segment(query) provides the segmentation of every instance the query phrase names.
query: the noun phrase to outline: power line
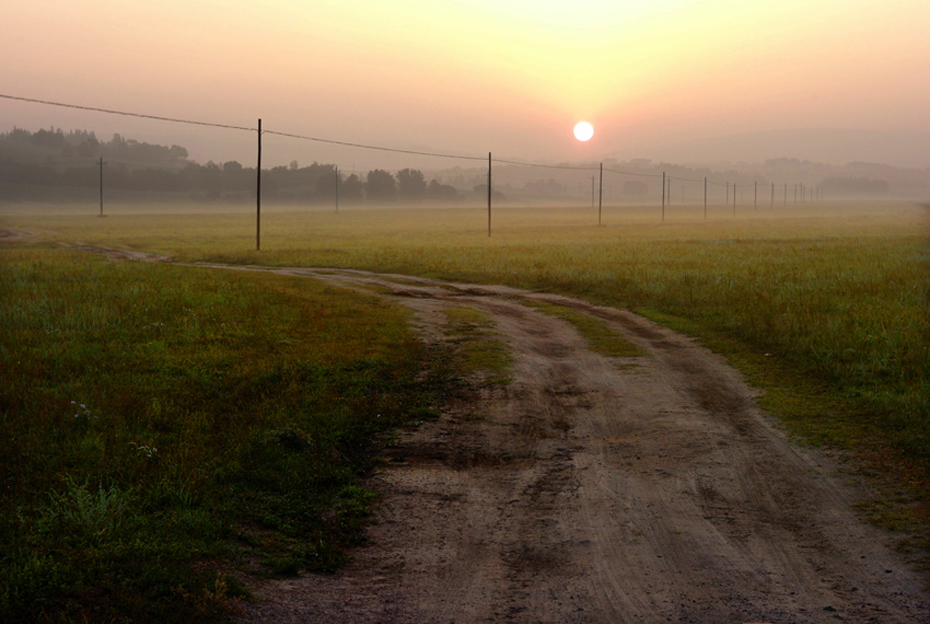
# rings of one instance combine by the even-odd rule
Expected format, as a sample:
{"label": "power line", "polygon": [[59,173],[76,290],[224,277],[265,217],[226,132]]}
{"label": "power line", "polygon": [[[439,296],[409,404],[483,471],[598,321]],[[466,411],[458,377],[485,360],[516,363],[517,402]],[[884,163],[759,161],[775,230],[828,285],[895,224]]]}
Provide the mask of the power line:
{"label": "power line", "polygon": [[606,168],[604,168],[604,172],[610,172],[619,174],[623,175],[643,177],[654,177],[658,178],[664,176],[661,174],[635,173]]}
{"label": "power line", "polygon": [[559,165],[550,165],[535,163],[531,163],[499,159],[498,159],[493,162],[507,164],[530,167],[554,169],[567,170],[590,171],[598,171],[598,168],[594,167],[581,166]]}
{"label": "power line", "polygon": [[368,145],[314,137],[274,131],[269,130],[265,130],[263,134],[273,135],[311,141],[350,147],[375,150],[398,153],[444,158],[483,161],[483,157],[457,155],[419,151]]}
{"label": "power line", "polygon": [[257,129],[247,127],[222,124],[175,118],[164,117],[132,112],[121,111],[63,103],[42,100],[9,95],[5,94],[0,94],[0,98],[31,103],[36,103],[72,109],[82,110],[140,118],[202,126],[249,131],[254,131]]}

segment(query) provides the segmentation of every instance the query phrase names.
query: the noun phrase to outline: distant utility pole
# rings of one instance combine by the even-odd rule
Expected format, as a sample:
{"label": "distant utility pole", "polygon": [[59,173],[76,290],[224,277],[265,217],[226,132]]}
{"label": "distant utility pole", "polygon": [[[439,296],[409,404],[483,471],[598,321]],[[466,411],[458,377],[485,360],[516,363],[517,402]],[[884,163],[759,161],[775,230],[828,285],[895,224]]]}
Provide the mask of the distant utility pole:
{"label": "distant utility pole", "polygon": [[335,182],[335,212],[338,213],[339,209],[339,176],[338,167],[334,166]]}
{"label": "distant utility pole", "polygon": [[703,197],[704,201],[704,217],[706,220],[707,216],[707,178],[705,175],[704,180],[704,193]]}
{"label": "distant utility pole", "polygon": [[665,216],[666,184],[666,174],[667,173],[663,172],[662,189],[662,222],[666,221],[665,220]]}
{"label": "distant utility pole", "polygon": [[602,214],[603,190],[603,163],[600,163],[599,172],[599,180],[598,203],[598,225],[601,226],[602,222],[601,216]]}
{"label": "distant utility pole", "polygon": [[257,171],[256,184],[256,205],[257,209],[256,232],[256,250],[260,251],[261,208],[261,166],[262,144],[261,138],[262,136],[262,121],[258,118],[258,126],[257,130],[258,136],[257,164],[256,173]]}
{"label": "distant utility pole", "polygon": [[104,217],[103,206],[103,197],[104,193],[103,176],[103,167],[105,163],[102,156],[101,156],[99,160],[99,190],[100,210],[99,217]]}

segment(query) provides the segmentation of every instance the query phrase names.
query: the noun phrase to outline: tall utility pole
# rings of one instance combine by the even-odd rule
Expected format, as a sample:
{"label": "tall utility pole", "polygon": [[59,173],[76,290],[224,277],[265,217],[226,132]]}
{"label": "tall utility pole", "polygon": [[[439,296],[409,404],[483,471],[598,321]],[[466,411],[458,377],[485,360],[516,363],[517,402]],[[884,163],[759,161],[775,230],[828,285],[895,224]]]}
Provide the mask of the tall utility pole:
{"label": "tall utility pole", "polygon": [[665,219],[665,217],[666,181],[666,175],[663,171],[662,192],[662,223]]}
{"label": "tall utility pole", "polygon": [[257,166],[256,170],[257,174],[256,181],[256,204],[257,210],[256,233],[256,250],[260,251],[261,210],[261,166],[262,144],[261,138],[262,136],[262,121],[258,118],[258,127],[257,131],[258,135]]}
{"label": "tall utility pole", "polygon": [[492,153],[489,151],[488,168],[488,193],[487,197],[488,209],[488,236],[491,237],[491,218],[492,196]]}
{"label": "tall utility pole", "polygon": [[600,163],[599,187],[598,198],[598,225],[601,226],[602,205],[603,195],[603,163]]}
{"label": "tall utility pole", "polygon": [[99,189],[100,211],[99,216],[102,217],[104,216],[103,209],[103,195],[104,191],[103,180],[103,167],[105,163],[102,156],[101,156],[99,160]]}

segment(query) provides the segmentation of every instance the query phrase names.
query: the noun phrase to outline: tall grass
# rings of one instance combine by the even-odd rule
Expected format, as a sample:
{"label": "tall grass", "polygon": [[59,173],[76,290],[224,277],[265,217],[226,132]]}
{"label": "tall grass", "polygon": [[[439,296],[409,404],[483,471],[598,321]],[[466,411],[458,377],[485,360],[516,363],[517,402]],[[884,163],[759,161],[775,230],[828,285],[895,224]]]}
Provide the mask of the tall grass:
{"label": "tall grass", "polygon": [[311,280],[137,263],[113,263],[95,255],[57,250],[6,250],[0,251],[0,557],[0,620],[7,622],[64,621],[186,622],[220,620],[230,597],[243,592],[236,570],[247,560],[258,560],[269,573],[332,569],[341,563],[345,545],[359,538],[372,496],[356,484],[381,433],[427,405],[430,392],[416,378],[422,364],[419,344],[406,328],[406,314],[373,298],[325,287]]}

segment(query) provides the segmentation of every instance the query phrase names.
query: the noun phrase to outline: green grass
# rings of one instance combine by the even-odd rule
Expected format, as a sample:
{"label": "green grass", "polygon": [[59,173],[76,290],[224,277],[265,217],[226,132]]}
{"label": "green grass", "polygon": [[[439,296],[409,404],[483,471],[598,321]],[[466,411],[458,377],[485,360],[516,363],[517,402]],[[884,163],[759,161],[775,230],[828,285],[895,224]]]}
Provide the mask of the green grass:
{"label": "green grass", "polygon": [[604,208],[604,227],[596,227],[596,212],[586,208],[539,209],[503,207],[494,209],[494,235],[488,239],[484,209],[355,209],[333,212],[269,210],[263,217],[263,252],[254,252],[254,215],[244,210],[206,215],[141,208],[113,208],[108,219],[93,219],[93,209],[34,206],[8,208],[0,223],[45,233],[38,240],[113,244],[166,253],[178,259],[278,265],[307,265],[360,268],[483,283],[501,283],[582,297],[594,303],[639,311],[699,338],[744,371],[766,394],[761,400],[793,430],[814,442],[843,448],[866,460],[865,466],[896,500],[900,488],[912,503],[896,507],[930,527],[930,335],[930,250],[930,222],[926,209],[908,205],[829,205],[741,212],[733,219],[730,210],[712,206],[706,221],[699,206],[672,206],[663,225],[657,207]]}
{"label": "green grass", "polygon": [[240,577],[258,562],[258,572],[273,574],[334,570],[344,559],[345,546],[358,540],[368,519],[373,494],[357,486],[383,433],[432,405],[427,382],[415,381],[422,366],[422,349],[407,328],[407,314],[372,297],[334,289],[309,279],[105,260],[99,256],[60,250],[0,249],[0,506],[0,619],[4,621],[208,622],[222,620],[231,597],[245,594]]}
{"label": "green grass", "polygon": [[590,349],[607,357],[637,357],[644,356],[645,352],[608,328],[604,322],[580,311],[567,307],[539,301],[526,301],[525,305],[535,308],[547,314],[555,316],[571,323],[578,331],[585,340]]}
{"label": "green grass", "polygon": [[511,380],[509,376],[512,359],[505,345],[495,337],[494,324],[490,315],[477,309],[464,307],[456,307],[442,310],[449,320],[448,333],[456,346],[459,358],[456,369],[466,376],[479,377],[483,383],[490,385],[508,384]]}

